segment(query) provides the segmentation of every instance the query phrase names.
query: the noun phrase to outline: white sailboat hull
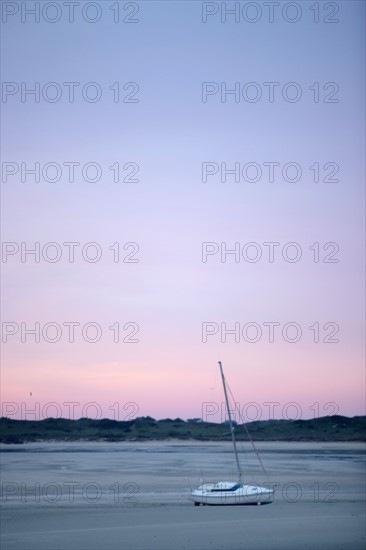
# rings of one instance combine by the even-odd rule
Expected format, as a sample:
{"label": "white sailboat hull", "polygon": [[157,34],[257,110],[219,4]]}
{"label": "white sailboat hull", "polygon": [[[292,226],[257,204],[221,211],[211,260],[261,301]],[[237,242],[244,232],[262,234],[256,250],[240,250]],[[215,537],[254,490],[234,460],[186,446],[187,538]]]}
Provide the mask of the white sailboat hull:
{"label": "white sailboat hull", "polygon": [[[239,485],[235,490],[214,490],[219,485],[213,483],[211,484],[204,484],[192,492],[190,499],[197,505],[201,504],[206,505],[232,505],[255,504],[259,504],[272,502],[274,491],[271,489],[265,487],[249,485]],[[228,482],[219,482],[223,484]]]}

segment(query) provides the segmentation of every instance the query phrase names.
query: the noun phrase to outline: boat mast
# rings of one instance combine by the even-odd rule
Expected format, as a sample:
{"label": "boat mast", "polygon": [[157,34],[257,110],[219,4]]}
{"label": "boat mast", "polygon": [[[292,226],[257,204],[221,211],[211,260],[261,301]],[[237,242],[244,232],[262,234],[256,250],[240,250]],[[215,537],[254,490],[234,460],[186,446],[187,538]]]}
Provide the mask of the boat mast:
{"label": "boat mast", "polygon": [[239,462],[234,431],[234,428],[232,420],[227,392],[225,379],[222,366],[221,361],[217,364],[219,364],[224,391],[229,420],[230,430],[233,444],[236,462],[239,478],[239,483],[241,483],[241,479],[242,475]]}

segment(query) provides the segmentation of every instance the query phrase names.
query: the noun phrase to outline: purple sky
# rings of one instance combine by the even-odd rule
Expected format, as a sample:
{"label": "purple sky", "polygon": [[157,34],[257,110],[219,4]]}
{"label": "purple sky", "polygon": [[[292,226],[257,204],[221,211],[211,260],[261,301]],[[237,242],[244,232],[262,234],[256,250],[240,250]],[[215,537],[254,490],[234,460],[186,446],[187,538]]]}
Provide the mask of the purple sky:
{"label": "purple sky", "polygon": [[[364,27],[364,2],[330,2],[340,10],[333,14],[328,2],[319,2],[319,23],[308,2],[296,2],[292,11],[284,12],[282,1],[271,24],[264,2],[256,2],[259,20],[240,3],[240,21],[229,15],[222,23],[219,2],[120,2],[120,23],[113,23],[112,1],[98,2],[101,18],[94,24],[83,19],[81,10],[89,2],[81,2],[72,24],[62,2],[58,3],[60,20],[50,24],[57,12],[40,13],[40,22],[22,12],[20,2],[4,2],[2,37],[3,92],[2,115],[2,333],[2,414],[16,418],[60,414],[68,417],[68,402],[75,402],[75,418],[85,413],[123,419],[131,413],[158,417],[201,417],[211,402],[220,408],[223,398],[216,361],[221,360],[238,403],[249,419],[259,405],[262,419],[269,417],[269,403],[276,403],[275,418],[337,413],[351,416],[364,414]],[[230,170],[239,164],[239,182],[232,173],[223,181],[222,162]],[[218,171],[202,182],[202,163]],[[24,329],[33,327],[39,322],[39,343]],[[69,102],[67,82],[74,82],[75,102]],[[39,163],[40,181],[25,171]],[[23,91],[39,86],[39,102]],[[40,262],[24,251],[40,246]],[[219,90],[202,102],[202,89]],[[75,242],[75,262],[69,262],[70,244]],[[88,101],[97,90],[103,92],[99,102]],[[69,180],[70,163],[76,163],[74,181]],[[273,262],[268,259],[269,244],[275,242]],[[70,323],[76,323],[74,342],[70,342]],[[202,12],[219,10],[202,23]],[[274,181],[269,181],[269,163],[274,163]],[[272,343],[267,323],[276,323]],[[256,102],[249,101],[258,89],[263,96]],[[224,328],[240,331],[225,338]],[[114,182],[115,167],[120,166],[119,182]],[[98,14],[91,9],[83,13],[91,19]],[[202,261],[202,251],[216,252]],[[223,95],[236,87],[240,95]],[[121,21],[127,17],[138,19],[135,24]],[[118,82],[121,101],[114,101]],[[250,261],[258,250],[261,256],[256,263]],[[236,247],[238,256],[223,253]],[[115,343],[117,322],[121,342]],[[59,102],[50,99],[61,90]],[[275,96],[269,101],[270,82]],[[56,402],[53,412],[44,406]],[[219,412],[210,418],[220,422]],[[99,252],[100,261],[90,261]],[[122,102],[129,97],[139,102]]]}

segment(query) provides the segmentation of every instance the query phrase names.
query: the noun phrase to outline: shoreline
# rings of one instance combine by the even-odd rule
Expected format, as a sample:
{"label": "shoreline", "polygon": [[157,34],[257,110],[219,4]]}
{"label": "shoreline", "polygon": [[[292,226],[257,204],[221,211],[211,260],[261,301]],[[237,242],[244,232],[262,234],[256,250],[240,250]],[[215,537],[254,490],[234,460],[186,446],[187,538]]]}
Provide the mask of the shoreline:
{"label": "shoreline", "polygon": [[[8,443],[0,442],[0,452],[4,449],[12,448],[17,449],[28,447],[43,445],[64,446],[64,445],[77,446],[81,444],[86,446],[103,445],[107,447],[120,446],[135,446],[136,444],[150,446],[160,446],[167,443],[176,446],[190,446],[205,447],[226,446],[232,450],[232,441],[202,440],[189,439],[183,440],[178,438],[156,439],[147,440],[145,439],[135,439],[116,441],[111,441],[100,439],[92,440],[83,438],[76,440],[58,440],[47,439],[35,441],[25,441],[21,443]],[[366,453],[366,441],[326,441],[322,440],[314,441],[275,440],[271,441],[255,440],[254,445],[263,450],[276,446],[285,449],[293,449],[294,447],[308,449],[316,449],[320,447],[332,449],[337,448],[346,447],[350,449],[363,449]],[[237,443],[248,448],[252,448],[250,441],[239,441]]]}

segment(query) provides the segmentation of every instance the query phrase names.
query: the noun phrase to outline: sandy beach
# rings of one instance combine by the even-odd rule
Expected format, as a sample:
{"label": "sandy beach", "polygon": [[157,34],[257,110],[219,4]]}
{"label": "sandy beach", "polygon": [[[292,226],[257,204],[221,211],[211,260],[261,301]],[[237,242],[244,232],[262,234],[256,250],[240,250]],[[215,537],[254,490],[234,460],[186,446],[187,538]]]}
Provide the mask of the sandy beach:
{"label": "sandy beach", "polygon": [[257,447],[265,465],[268,476],[262,471],[247,443],[242,449],[241,460],[246,482],[271,485],[276,489],[273,503],[260,506],[194,507],[188,498],[191,490],[204,481],[236,479],[231,443],[211,443],[169,441],[165,442],[91,443],[36,443],[20,445],[5,445],[1,447],[2,489],[1,548],[22,550],[145,549],[330,549],[357,550],[365,547],[365,491],[364,444],[357,443],[258,443]]}

